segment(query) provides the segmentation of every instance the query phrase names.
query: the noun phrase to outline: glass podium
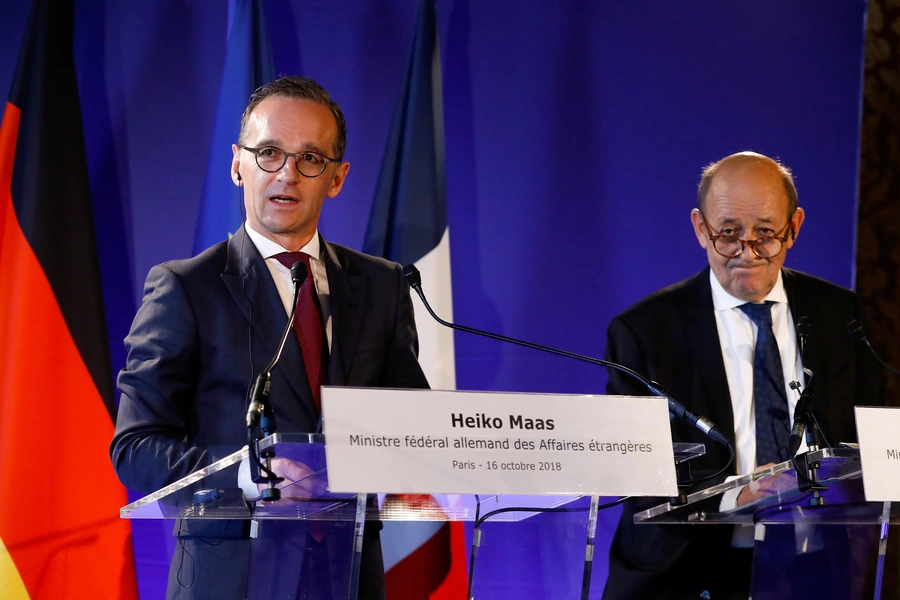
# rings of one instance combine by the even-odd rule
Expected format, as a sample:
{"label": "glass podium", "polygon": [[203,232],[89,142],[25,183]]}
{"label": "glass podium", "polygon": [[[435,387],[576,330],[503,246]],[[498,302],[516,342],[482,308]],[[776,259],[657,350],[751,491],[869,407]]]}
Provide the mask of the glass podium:
{"label": "glass podium", "polygon": [[[751,597],[775,600],[807,597],[819,600],[896,597],[896,569],[885,567],[890,532],[900,524],[900,513],[891,503],[865,502],[858,449],[853,445],[845,444],[797,456],[803,474],[811,467],[816,477],[799,478],[791,461],[690,494],[684,503],[665,503],[634,515],[635,523],[680,525],[688,527],[734,525],[737,529],[735,539],[742,537],[752,543],[754,560]],[[733,503],[722,504],[718,512],[709,510],[710,500],[725,493],[734,496],[747,485],[755,500],[737,508]]]}
{"label": "glass podium", "polygon": [[[239,465],[249,456],[247,447],[120,509],[123,519],[171,519],[200,528],[205,524],[236,523],[250,536],[246,598],[357,598],[364,534],[367,521],[388,526],[395,521],[447,522],[464,521],[476,523],[469,565],[469,597],[495,597],[501,589],[504,597],[559,598],[599,597],[601,588],[589,593],[598,510],[604,506],[599,497],[547,495],[515,496],[446,494],[427,496],[331,493],[328,488],[325,437],[320,434],[276,434],[260,441],[260,451],[272,448],[277,457],[292,459],[309,467],[309,476],[281,488],[281,498],[274,502],[253,501],[237,487]],[[683,464],[706,451],[703,444],[675,444],[676,463]],[[517,573],[524,569],[540,569],[541,588],[516,589],[526,584]],[[506,539],[503,550],[482,540],[482,534],[492,539]],[[518,536],[527,522],[528,534]],[[303,577],[313,571],[316,577]]]}

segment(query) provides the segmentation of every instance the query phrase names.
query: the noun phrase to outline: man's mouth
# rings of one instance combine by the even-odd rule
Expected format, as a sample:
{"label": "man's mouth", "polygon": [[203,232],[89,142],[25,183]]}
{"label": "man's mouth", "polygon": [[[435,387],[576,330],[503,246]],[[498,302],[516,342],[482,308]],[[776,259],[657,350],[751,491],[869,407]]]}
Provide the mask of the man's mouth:
{"label": "man's mouth", "polygon": [[751,263],[740,263],[732,264],[729,268],[736,269],[749,269],[760,268],[766,266],[766,262],[753,262]]}
{"label": "man's mouth", "polygon": [[269,198],[269,200],[280,204],[287,204],[299,202],[297,200],[289,196],[276,195]]}

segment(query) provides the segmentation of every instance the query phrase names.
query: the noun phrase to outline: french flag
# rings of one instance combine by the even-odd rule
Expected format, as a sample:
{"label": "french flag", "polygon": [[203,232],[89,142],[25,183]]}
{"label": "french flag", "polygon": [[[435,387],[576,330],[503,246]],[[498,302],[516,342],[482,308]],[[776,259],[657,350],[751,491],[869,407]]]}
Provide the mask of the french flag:
{"label": "french flag", "polygon": [[[407,65],[402,89],[384,157],[362,250],[406,265],[414,263],[421,272],[433,308],[443,319],[452,320],[452,302],[449,229],[447,221],[441,75],[434,0],[422,0],[419,7],[413,45]],[[462,522],[385,522],[382,537],[388,598],[401,600],[451,598],[463,597],[466,592],[466,552]],[[433,389],[455,389],[455,357],[452,331],[432,320],[417,296],[413,294],[419,340],[419,361]],[[435,505],[431,496],[388,496],[386,504]]]}

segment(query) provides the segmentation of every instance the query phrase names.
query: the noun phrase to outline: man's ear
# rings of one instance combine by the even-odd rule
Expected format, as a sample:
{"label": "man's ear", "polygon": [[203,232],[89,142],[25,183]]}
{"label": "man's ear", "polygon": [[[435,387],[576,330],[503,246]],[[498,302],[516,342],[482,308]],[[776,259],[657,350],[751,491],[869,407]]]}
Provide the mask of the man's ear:
{"label": "man's ear", "polygon": [[805,219],[805,212],[802,208],[798,207],[791,218],[789,226],[790,230],[789,240],[786,244],[788,248],[792,247],[796,239],[800,229]]}
{"label": "man's ear", "polygon": [[234,184],[240,188],[242,185],[242,178],[240,174],[240,147],[236,144],[232,144],[233,155],[233,159],[231,167],[231,174]]}
{"label": "man's ear", "polygon": [[706,249],[709,241],[704,223],[702,215],[699,210],[696,208],[691,211],[691,219],[695,235],[701,247]]}
{"label": "man's ear", "polygon": [[332,198],[336,197],[339,193],[342,187],[350,168],[350,162],[343,162],[338,165],[336,169],[330,185],[326,193],[327,197]]}

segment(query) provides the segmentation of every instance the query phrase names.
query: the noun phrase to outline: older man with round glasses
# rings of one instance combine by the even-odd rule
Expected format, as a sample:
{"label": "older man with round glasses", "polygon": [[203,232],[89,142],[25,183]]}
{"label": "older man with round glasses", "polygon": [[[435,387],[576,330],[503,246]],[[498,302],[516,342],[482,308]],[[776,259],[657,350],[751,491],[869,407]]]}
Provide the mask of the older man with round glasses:
{"label": "older man with round glasses", "polygon": [[[856,347],[845,328],[849,321],[862,318],[855,293],[814,277],[783,267],[787,253],[797,241],[804,218],[790,170],[771,158],[749,151],[728,156],[704,169],[691,219],[696,239],[706,252],[708,267],[695,276],[650,295],[615,318],[609,325],[606,358],[625,365],[662,384],[719,425],[731,438],[737,453],[730,475],[746,474],[764,465],[786,460],[790,421],[798,398],[790,382],[806,382],[803,367],[815,372],[816,418],[830,441],[855,441],[853,405],[880,403],[879,376],[872,358]],[[750,588],[752,551],[735,543],[733,527],[674,527],[633,524],[634,513],[660,503],[661,499],[639,499],[626,504],[610,553],[610,573],[603,598],[747,598]],[[707,443],[707,455],[696,464],[695,477],[718,472],[730,459],[725,448],[709,444],[694,429],[673,421],[673,441]],[[640,396],[644,390],[622,376],[611,373],[607,393]],[[812,342],[801,358],[794,327],[802,316],[809,322]]]}

